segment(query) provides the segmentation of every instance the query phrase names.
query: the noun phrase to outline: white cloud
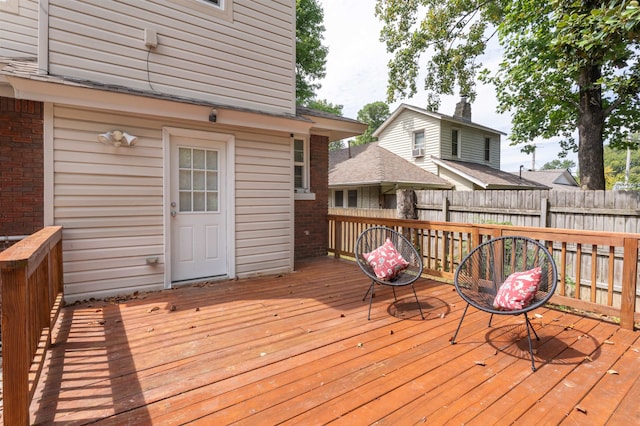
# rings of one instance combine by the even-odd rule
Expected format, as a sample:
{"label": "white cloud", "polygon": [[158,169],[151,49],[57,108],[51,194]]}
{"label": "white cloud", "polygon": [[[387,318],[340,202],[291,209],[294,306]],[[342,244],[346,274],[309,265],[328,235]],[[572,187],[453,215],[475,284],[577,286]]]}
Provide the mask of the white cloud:
{"label": "white cloud", "polygon": [[[387,64],[391,56],[386,50],[386,46],[379,40],[382,24],[374,15],[375,0],[319,0],[324,12],[325,31],[323,44],[329,48],[326,66],[326,76],[317,94],[318,98],[343,106],[343,115],[355,119],[359,110],[368,103],[386,100],[387,76]],[[477,97],[472,106],[472,120],[476,123],[507,133],[507,137],[503,137],[501,155],[501,170],[518,171],[521,164],[530,169],[532,163],[532,156],[520,152],[521,147],[509,146],[508,135],[511,129],[510,117],[506,114],[501,115],[496,112],[497,103],[493,87],[480,84],[477,88]],[[545,141],[535,141],[538,147],[535,160],[536,169],[558,157],[561,148],[557,142]],[[426,106],[426,93],[422,90],[412,98],[390,103],[391,112],[402,102],[420,107]],[[453,114],[459,96],[443,96],[439,112],[449,115]],[[500,59],[500,51],[497,46],[488,50],[486,56],[482,59],[485,66],[495,66]],[[567,157],[577,163],[576,154]],[[421,81],[417,81],[419,89]]]}

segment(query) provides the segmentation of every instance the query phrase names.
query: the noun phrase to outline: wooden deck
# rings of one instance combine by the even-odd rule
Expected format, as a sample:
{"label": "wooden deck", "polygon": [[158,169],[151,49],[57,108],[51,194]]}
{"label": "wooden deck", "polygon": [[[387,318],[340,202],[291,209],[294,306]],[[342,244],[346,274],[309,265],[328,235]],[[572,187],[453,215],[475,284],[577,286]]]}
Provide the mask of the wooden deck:
{"label": "wooden deck", "polygon": [[141,295],[119,303],[101,301],[63,308],[53,335],[54,340],[31,407],[31,422],[39,424],[249,424],[389,424],[581,424],[640,424],[640,333],[622,330],[615,324],[544,308],[534,312],[533,323],[542,340],[537,345],[535,374],[531,369],[522,317],[501,316],[494,319],[493,328],[487,328],[488,315],[470,308],[455,345],[449,343],[465,305],[451,285],[421,278],[416,287],[427,318],[421,321],[411,290],[401,288],[395,303],[390,289],[378,287],[371,320],[367,322],[367,305],[362,299],[369,283],[353,262],[325,258],[303,264],[296,273],[283,276],[219,282]]}

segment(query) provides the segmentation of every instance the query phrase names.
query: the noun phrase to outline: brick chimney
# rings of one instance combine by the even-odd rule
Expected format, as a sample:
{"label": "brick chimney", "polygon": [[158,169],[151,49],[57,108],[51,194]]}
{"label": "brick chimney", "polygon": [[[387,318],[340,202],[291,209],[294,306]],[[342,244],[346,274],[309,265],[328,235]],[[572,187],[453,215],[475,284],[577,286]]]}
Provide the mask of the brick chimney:
{"label": "brick chimney", "polygon": [[461,99],[456,105],[454,116],[454,118],[458,118],[466,121],[471,122],[471,106],[467,99],[467,95],[461,95]]}

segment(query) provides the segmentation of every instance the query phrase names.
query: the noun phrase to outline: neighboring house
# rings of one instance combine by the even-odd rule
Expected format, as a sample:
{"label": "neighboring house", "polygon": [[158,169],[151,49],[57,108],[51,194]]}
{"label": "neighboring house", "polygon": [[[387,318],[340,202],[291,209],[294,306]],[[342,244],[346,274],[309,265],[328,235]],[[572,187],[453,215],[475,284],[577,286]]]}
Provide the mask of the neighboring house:
{"label": "neighboring house", "polygon": [[380,146],[416,165],[449,181],[458,190],[509,189],[537,189],[545,187],[525,180],[512,180],[511,174],[500,170],[500,145],[503,132],[471,122],[471,107],[464,96],[456,107],[455,115],[451,116],[404,104],[400,105],[390,116],[373,134],[378,140]]}
{"label": "neighboring house", "polygon": [[[3,213],[0,235],[32,233],[43,225],[63,225],[65,294],[67,301],[161,289],[198,279],[233,278],[293,271],[296,259],[327,254],[328,143],[363,133],[366,124],[295,106],[295,2],[262,0],[156,0],[140,1],[0,0],[0,149],[2,178],[0,190]],[[18,196],[5,200],[8,186]]]}
{"label": "neighboring house", "polygon": [[329,207],[360,208],[396,208],[396,190],[401,189],[451,189],[452,185],[445,180],[423,169],[379,146],[377,142],[366,144],[329,152]]}
{"label": "neighboring house", "polygon": [[513,174],[520,176],[524,179],[531,181],[537,182],[548,187],[550,190],[567,191],[572,191],[581,190],[580,186],[568,169],[557,169],[555,170],[524,170],[520,172],[513,172]]}

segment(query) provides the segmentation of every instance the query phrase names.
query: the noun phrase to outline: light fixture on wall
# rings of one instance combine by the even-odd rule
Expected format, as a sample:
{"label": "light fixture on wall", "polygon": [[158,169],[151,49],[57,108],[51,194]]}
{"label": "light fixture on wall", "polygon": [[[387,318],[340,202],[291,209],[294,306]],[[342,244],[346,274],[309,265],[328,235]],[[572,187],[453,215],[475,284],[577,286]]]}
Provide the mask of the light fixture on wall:
{"label": "light fixture on wall", "polygon": [[209,117],[209,121],[212,122],[216,122],[217,120],[217,111],[215,108],[211,110]]}
{"label": "light fixture on wall", "polygon": [[99,142],[106,144],[110,144],[116,147],[122,146],[122,145],[130,147],[135,145],[138,138],[127,133],[119,130],[115,130],[100,134],[97,138]]}

